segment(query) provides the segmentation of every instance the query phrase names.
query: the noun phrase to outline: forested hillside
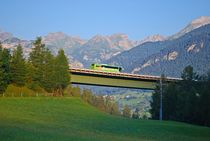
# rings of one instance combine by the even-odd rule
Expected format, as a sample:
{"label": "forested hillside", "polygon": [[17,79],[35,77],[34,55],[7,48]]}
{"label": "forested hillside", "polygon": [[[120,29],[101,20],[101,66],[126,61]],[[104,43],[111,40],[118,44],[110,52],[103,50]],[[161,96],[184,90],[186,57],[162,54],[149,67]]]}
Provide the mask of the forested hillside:
{"label": "forested hillside", "polygon": [[141,74],[160,75],[162,72],[167,76],[180,77],[182,71],[186,66],[190,65],[194,68],[197,73],[202,74],[207,73],[210,68],[210,25],[205,25],[190,32],[185,34],[177,39],[161,41],[152,43],[145,43],[130,50],[122,53],[110,59],[107,63],[115,64],[123,66],[126,72],[129,72]]}

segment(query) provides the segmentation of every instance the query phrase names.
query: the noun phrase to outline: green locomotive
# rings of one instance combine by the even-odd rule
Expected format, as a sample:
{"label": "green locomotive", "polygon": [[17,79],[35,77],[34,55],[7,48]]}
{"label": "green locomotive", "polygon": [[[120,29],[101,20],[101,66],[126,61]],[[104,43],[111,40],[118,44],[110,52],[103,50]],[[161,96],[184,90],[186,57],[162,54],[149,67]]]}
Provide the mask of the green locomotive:
{"label": "green locomotive", "polygon": [[107,72],[111,72],[118,73],[122,71],[122,67],[118,66],[116,66],[105,64],[92,64],[91,67],[91,69],[96,70]]}

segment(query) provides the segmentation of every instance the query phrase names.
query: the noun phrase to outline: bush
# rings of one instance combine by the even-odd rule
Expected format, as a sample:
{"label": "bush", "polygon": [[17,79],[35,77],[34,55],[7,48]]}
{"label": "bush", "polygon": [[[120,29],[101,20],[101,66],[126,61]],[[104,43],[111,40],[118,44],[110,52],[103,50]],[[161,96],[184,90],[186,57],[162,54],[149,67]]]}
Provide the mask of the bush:
{"label": "bush", "polygon": [[68,85],[67,88],[65,88],[64,92],[64,96],[70,96],[77,97],[81,97],[81,91],[80,87],[76,86],[78,87],[73,87],[70,85]]}
{"label": "bush", "polygon": [[16,85],[11,84],[9,85],[8,86],[4,94],[4,96],[9,96],[7,97],[11,96],[18,97],[22,96],[26,97],[31,96],[41,96],[46,95],[46,91],[45,93],[41,92],[43,93],[36,92],[32,90],[25,86],[21,87],[16,86]]}
{"label": "bush", "polygon": [[38,83],[34,82],[30,83],[27,83],[26,86],[28,88],[35,92],[39,93],[43,93],[45,94],[48,93],[44,90],[45,89],[41,87]]}

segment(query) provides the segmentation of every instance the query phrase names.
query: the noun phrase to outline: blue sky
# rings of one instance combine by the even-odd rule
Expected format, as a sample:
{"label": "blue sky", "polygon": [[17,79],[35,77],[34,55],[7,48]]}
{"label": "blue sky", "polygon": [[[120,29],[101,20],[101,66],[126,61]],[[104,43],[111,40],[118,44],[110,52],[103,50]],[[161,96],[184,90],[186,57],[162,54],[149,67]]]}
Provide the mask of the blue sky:
{"label": "blue sky", "polygon": [[201,16],[210,16],[210,0],[1,0],[0,17],[0,29],[13,33],[16,36],[23,39],[34,39],[38,36],[43,36],[50,32],[56,32],[60,31],[74,36],[80,36],[81,38],[88,39],[97,34],[108,35],[115,33],[123,33],[128,34],[129,38],[136,40],[140,40],[147,36],[154,34],[170,35],[175,33],[182,29],[191,21]]}

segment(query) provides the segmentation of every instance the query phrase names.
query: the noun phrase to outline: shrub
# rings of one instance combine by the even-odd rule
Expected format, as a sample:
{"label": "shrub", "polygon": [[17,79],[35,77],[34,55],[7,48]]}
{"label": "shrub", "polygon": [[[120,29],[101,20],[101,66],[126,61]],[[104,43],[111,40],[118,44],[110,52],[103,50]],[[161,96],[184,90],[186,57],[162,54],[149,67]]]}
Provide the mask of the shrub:
{"label": "shrub", "polygon": [[32,90],[25,86],[21,87],[16,86],[16,85],[11,84],[9,85],[8,86],[4,94],[4,96],[9,96],[7,97],[12,96],[16,97],[25,96],[23,97],[32,96],[42,96],[46,94],[46,91],[45,93],[41,92],[43,93],[36,92]]}

